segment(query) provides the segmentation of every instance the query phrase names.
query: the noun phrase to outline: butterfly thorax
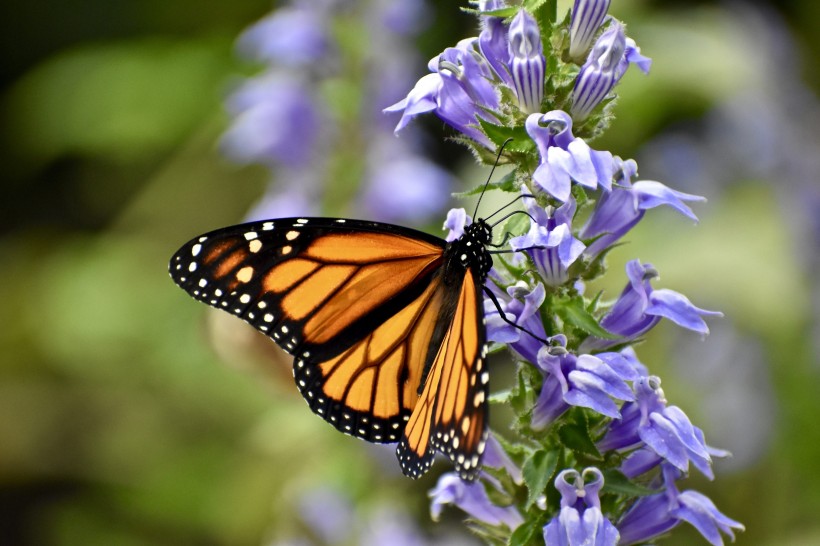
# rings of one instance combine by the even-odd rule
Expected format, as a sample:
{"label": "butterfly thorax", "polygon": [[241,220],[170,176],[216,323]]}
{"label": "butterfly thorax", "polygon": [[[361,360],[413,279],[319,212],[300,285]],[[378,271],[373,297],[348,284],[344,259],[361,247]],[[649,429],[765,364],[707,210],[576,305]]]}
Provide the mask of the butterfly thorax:
{"label": "butterfly thorax", "polygon": [[492,232],[490,227],[484,220],[480,220],[466,227],[462,236],[448,244],[444,253],[446,273],[463,275],[464,270],[471,269],[482,283],[487,276],[492,266],[492,257],[486,248],[492,239]]}

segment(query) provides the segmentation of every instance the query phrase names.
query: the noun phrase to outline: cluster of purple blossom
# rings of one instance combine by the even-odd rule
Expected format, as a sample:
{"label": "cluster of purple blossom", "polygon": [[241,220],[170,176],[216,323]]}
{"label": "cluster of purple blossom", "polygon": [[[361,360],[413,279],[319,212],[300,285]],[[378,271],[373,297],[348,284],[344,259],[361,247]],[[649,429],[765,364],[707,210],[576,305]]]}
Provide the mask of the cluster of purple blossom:
{"label": "cluster of purple blossom", "polygon": [[[259,74],[241,81],[226,102],[232,121],[221,142],[224,153],[236,162],[263,165],[271,171],[271,181],[264,196],[249,215],[249,219],[328,213],[343,214],[348,206],[373,219],[396,222],[422,221],[440,212],[452,183],[450,174],[422,155],[420,132],[401,139],[390,138],[392,126],[380,111],[412,81],[412,67],[417,63],[411,40],[426,26],[428,12],[424,0],[370,0],[354,3],[343,0],[293,0],[288,6],[282,6],[244,32],[237,45],[243,56],[265,66]],[[327,189],[344,186],[338,182],[352,176],[361,181],[358,193],[340,197]],[[366,48],[359,47],[359,39],[370,45]]]}
{"label": "cluster of purple blossom", "polygon": [[[539,531],[548,545],[606,545],[643,543],[667,532],[683,521],[690,523],[713,545],[723,545],[722,532],[730,536],[743,525],[723,515],[707,497],[695,491],[680,491],[678,482],[688,474],[690,464],[712,480],[712,458],[729,454],[706,445],[703,434],[678,406],[668,405],[657,377],[650,374],[631,347],[663,318],[702,335],[709,333],[704,318],[721,314],[699,308],[678,292],[651,286],[658,271],[636,259],[627,264],[628,283],[614,303],[607,305],[584,296],[585,284],[602,273],[605,254],[653,208],[665,205],[696,221],[687,203],[704,198],[675,191],[656,181],[637,181],[637,163],[592,148],[576,134],[594,138],[611,115],[612,91],[631,63],[647,73],[651,62],[625,34],[623,25],[607,14],[609,1],[575,0],[568,23],[557,21],[554,2],[535,2],[533,11],[505,5],[503,0],[479,1],[480,36],[463,40],[428,63],[431,73],[421,78],[405,99],[385,111],[403,113],[395,131],[402,131],[415,116],[431,112],[458,131],[460,139],[488,162],[507,138],[516,139],[503,151],[502,159],[515,167],[506,189],[520,192],[531,222],[527,231],[509,241],[515,256],[492,271],[489,286],[501,306],[485,301],[489,340],[507,345],[520,362],[519,383],[507,396],[533,402],[511,405],[519,408],[514,430],[528,441],[509,444],[490,435],[481,482],[466,483],[454,474],[445,474],[431,495],[434,518],[446,503],[461,507],[490,537],[512,536],[512,543],[529,544]],[[449,239],[456,237],[471,220],[461,209],[448,214]],[[583,421],[574,431],[587,442],[562,441],[561,430]],[[607,479],[623,479],[632,486],[632,495],[607,486]],[[530,492],[527,502],[514,502],[525,485]],[[560,495],[548,492],[547,478]],[[609,496],[603,510],[601,496]]]}

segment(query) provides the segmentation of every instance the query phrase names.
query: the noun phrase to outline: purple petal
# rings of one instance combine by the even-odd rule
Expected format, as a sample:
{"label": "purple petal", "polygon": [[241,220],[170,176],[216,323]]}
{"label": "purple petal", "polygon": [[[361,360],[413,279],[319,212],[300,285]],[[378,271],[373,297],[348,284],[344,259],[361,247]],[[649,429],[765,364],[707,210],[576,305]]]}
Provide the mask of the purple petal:
{"label": "purple petal", "polygon": [[639,428],[639,434],[641,439],[653,450],[683,472],[687,472],[689,459],[687,455],[685,446],[680,440],[673,424],[659,413],[652,413],[649,417],[649,423],[645,426]]}
{"label": "purple petal", "polygon": [[448,473],[441,476],[436,486],[429,494],[431,498],[431,516],[434,520],[438,519],[443,508],[447,504],[452,504],[458,507],[474,518],[490,525],[507,525],[510,529],[514,529],[524,521],[514,506],[502,507],[494,505],[489,498],[481,481],[466,482],[453,473]]}
{"label": "purple petal", "polygon": [[[543,162],[536,170],[533,175],[533,179],[545,192],[562,201],[566,201],[570,198],[571,190],[571,180],[569,175],[566,171],[553,168],[548,162]],[[563,153],[569,155],[565,151],[555,148],[551,148]]]}
{"label": "purple petal", "polygon": [[672,511],[672,515],[691,524],[714,546],[720,546],[724,545],[720,530],[734,540],[733,528],[744,530],[745,528],[742,524],[722,514],[709,498],[695,491],[688,490],[677,496],[680,507]]}
{"label": "purple petal", "polygon": [[651,470],[658,466],[664,459],[651,449],[644,447],[633,452],[625,459],[621,465],[620,469],[623,474],[629,478],[634,478]]}
{"label": "purple petal", "polygon": [[582,58],[589,48],[591,44],[595,34],[603,21],[609,8],[610,0],[575,0],[571,14],[570,37],[570,56],[575,59]]}
{"label": "purple petal", "polygon": [[384,112],[389,113],[403,111],[402,117],[396,127],[394,132],[398,133],[402,129],[417,115],[435,110],[437,106],[437,98],[442,86],[442,80],[440,74],[435,73],[428,74],[419,79],[415,86],[409,93],[406,98],[391,106],[384,109]]}
{"label": "purple petal", "polygon": [[685,328],[707,335],[710,330],[701,316],[723,316],[722,312],[704,310],[693,305],[686,297],[679,293],[668,289],[652,290],[649,296],[649,303],[645,313],[664,317]]}
{"label": "purple petal", "polygon": [[619,521],[617,527],[620,532],[620,545],[626,545],[644,543],[670,530],[679,524],[679,520],[672,516],[670,512],[670,502],[665,492],[639,498]]}
{"label": "purple petal", "polygon": [[674,190],[656,181],[640,181],[633,184],[632,189],[636,195],[638,200],[638,206],[643,210],[647,210],[662,205],[666,205],[671,207],[695,221],[698,219],[693,212],[683,201],[707,201],[704,197],[685,193]]}
{"label": "purple petal", "polygon": [[601,360],[621,379],[628,381],[632,381],[638,378],[639,374],[633,362],[623,354],[612,352],[600,353],[594,356]]}
{"label": "purple petal", "polygon": [[601,386],[601,390],[612,396],[621,400],[630,401],[635,399],[631,389],[626,384],[623,379],[602,360],[595,356],[585,354],[578,357],[576,364],[576,371],[588,373],[598,377],[602,381]]}

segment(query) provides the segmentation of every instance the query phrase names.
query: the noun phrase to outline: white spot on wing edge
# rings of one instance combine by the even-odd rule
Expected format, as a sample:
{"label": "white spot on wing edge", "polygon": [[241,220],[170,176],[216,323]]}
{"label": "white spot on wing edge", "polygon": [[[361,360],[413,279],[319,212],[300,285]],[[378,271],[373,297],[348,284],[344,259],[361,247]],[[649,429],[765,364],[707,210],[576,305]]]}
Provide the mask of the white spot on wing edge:
{"label": "white spot on wing edge", "polygon": [[258,234],[254,231],[252,231],[245,233],[244,236],[246,240],[250,241],[257,238]]}

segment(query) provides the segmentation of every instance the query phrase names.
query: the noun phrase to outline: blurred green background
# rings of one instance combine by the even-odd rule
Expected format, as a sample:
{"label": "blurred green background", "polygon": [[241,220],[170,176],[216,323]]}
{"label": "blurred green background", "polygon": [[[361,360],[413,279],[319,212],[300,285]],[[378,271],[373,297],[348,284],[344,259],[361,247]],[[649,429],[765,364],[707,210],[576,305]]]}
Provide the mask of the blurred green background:
{"label": "blurred green background", "polygon": [[[339,492],[353,509],[348,525],[367,527],[386,505],[414,519],[441,542],[453,528],[428,524],[426,491],[436,482],[432,475],[417,483],[400,477],[392,452],[341,436],[311,414],[291,384],[289,362],[231,317],[216,317],[176,288],[166,274],[167,259],[179,245],[197,233],[238,222],[262,192],[269,174],[260,167],[237,167],[222,157],[216,145],[229,120],[221,105],[233,80],[257,69],[237,57],[233,44],[240,31],[270,11],[269,1],[47,1],[5,4],[0,22],[2,42],[0,256],[0,543],[37,545],[148,544],[256,545],[316,533],[298,513],[306,494],[326,489]],[[611,258],[607,287],[613,298],[624,282],[623,263],[636,256],[655,265],[663,275],[656,285],[682,291],[697,305],[726,313],[705,341],[662,324],[638,350],[642,360],[663,378],[667,396],[705,430],[708,443],[734,451],[734,459],[717,462],[715,483],[694,476],[686,484],[709,495],[723,512],[747,525],[739,544],[820,544],[820,364],[820,204],[818,170],[820,4],[807,0],[767,4],[614,0],[611,12],[629,24],[629,33],[655,62],[650,77],[630,72],[622,83],[616,124],[594,147],[638,160],[643,177],[710,198],[695,209],[702,221],[696,226],[667,211],[653,211]],[[475,31],[473,18],[458,11],[458,2],[432,5],[433,24],[417,40],[423,60]],[[450,143],[433,153],[441,164],[472,183],[487,176]],[[683,526],[667,544],[705,543]],[[425,124],[436,140],[444,133],[440,123]]]}

